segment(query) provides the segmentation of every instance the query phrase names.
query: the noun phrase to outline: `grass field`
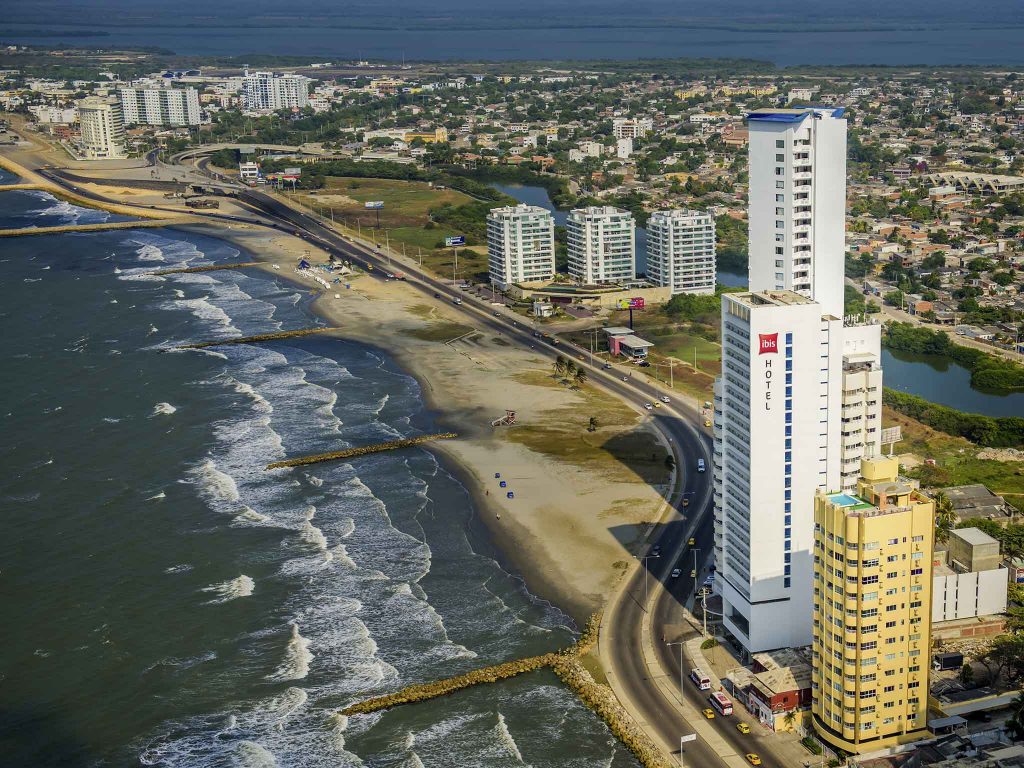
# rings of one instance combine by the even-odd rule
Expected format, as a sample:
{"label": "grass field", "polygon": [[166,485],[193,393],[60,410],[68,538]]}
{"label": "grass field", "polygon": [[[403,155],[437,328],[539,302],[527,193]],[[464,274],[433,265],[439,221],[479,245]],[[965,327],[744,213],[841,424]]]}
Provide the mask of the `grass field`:
{"label": "grass field", "polygon": [[[366,178],[328,177],[325,188],[294,194],[293,199],[329,218],[333,215],[335,222],[360,231],[362,236],[380,243],[389,242],[395,252],[402,252],[404,246],[406,255],[412,257],[422,256],[423,265],[442,278],[452,279],[455,256],[452,249],[442,247],[445,236],[458,233],[434,225],[430,218],[430,210],[448,204],[457,206],[472,202],[472,198],[456,190],[432,188],[427,182]],[[480,278],[487,274],[486,248],[459,248],[456,280]],[[377,211],[365,208],[365,202],[381,201],[385,204],[379,213],[380,229],[376,231]]]}

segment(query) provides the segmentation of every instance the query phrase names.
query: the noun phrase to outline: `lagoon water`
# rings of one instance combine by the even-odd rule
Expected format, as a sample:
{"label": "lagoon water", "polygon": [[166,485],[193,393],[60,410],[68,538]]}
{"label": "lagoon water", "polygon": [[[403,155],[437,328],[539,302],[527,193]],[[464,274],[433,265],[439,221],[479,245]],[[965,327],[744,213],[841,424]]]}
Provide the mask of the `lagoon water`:
{"label": "lagoon water", "polygon": [[951,361],[940,357],[908,353],[883,349],[882,358],[885,386],[919,396],[933,402],[965,412],[982,414],[994,417],[1024,417],[1024,392],[1000,394],[978,390],[972,387],[970,381],[970,371]]}
{"label": "lagoon water", "polygon": [[[153,268],[239,259],[237,250],[221,241],[165,229],[7,239],[0,246],[3,337],[0,579],[5,633],[0,658],[0,764],[24,766],[491,766],[636,766],[600,721],[546,672],[416,706],[348,720],[332,713],[355,700],[491,663],[557,648],[571,642],[577,629],[564,613],[531,595],[520,578],[504,569],[478,523],[468,491],[431,452],[419,449],[300,469],[267,472],[262,468],[273,459],[419,433],[435,426],[415,381],[381,352],[366,346],[316,336],[270,345],[172,352],[177,343],[307,326],[315,322],[303,291],[256,270],[153,277]],[[0,226],[104,218],[37,193],[0,192]]]}

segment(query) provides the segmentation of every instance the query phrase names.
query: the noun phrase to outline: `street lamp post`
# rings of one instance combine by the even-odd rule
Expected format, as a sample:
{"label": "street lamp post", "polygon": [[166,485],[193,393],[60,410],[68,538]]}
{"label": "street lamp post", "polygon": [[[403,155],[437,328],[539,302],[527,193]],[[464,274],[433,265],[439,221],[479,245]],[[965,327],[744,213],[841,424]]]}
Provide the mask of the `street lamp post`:
{"label": "street lamp post", "polygon": [[679,684],[680,698],[682,702],[684,695],[683,689],[684,687],[683,664],[683,649],[684,641],[673,642],[666,643],[667,647],[678,646],[679,648],[679,665],[680,669],[679,674]]}
{"label": "street lamp post", "polygon": [[646,562],[651,559],[656,559],[660,558],[660,555],[656,554],[654,555],[649,555],[639,558],[642,562],[645,572],[645,599],[643,607],[644,612],[647,612],[648,608],[647,607],[649,599],[649,578],[650,572]]}

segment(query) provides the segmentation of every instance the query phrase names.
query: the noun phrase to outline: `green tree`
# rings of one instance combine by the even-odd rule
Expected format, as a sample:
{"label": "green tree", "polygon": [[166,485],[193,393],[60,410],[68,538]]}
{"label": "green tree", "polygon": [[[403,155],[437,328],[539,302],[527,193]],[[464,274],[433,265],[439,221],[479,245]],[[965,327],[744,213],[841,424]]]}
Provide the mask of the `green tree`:
{"label": "green tree", "polygon": [[1011,704],[1011,716],[1006,723],[1006,727],[1015,740],[1024,740],[1024,691],[1021,691]]}
{"label": "green tree", "polygon": [[943,543],[948,541],[950,531],[952,530],[957,520],[957,518],[952,503],[944,491],[938,491],[933,494],[933,498],[935,503],[935,523],[936,529],[935,538],[937,542]]}
{"label": "green tree", "polygon": [[566,359],[560,355],[558,355],[553,363],[553,367],[557,376],[561,377],[565,374],[566,370]]}

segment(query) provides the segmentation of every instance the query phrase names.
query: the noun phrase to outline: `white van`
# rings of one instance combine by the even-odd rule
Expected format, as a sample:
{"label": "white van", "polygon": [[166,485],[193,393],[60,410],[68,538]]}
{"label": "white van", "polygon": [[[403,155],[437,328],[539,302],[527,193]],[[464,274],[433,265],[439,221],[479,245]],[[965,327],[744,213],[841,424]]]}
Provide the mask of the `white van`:
{"label": "white van", "polygon": [[697,462],[697,470],[702,473],[705,472],[706,468],[705,462],[703,458],[699,458]]}

